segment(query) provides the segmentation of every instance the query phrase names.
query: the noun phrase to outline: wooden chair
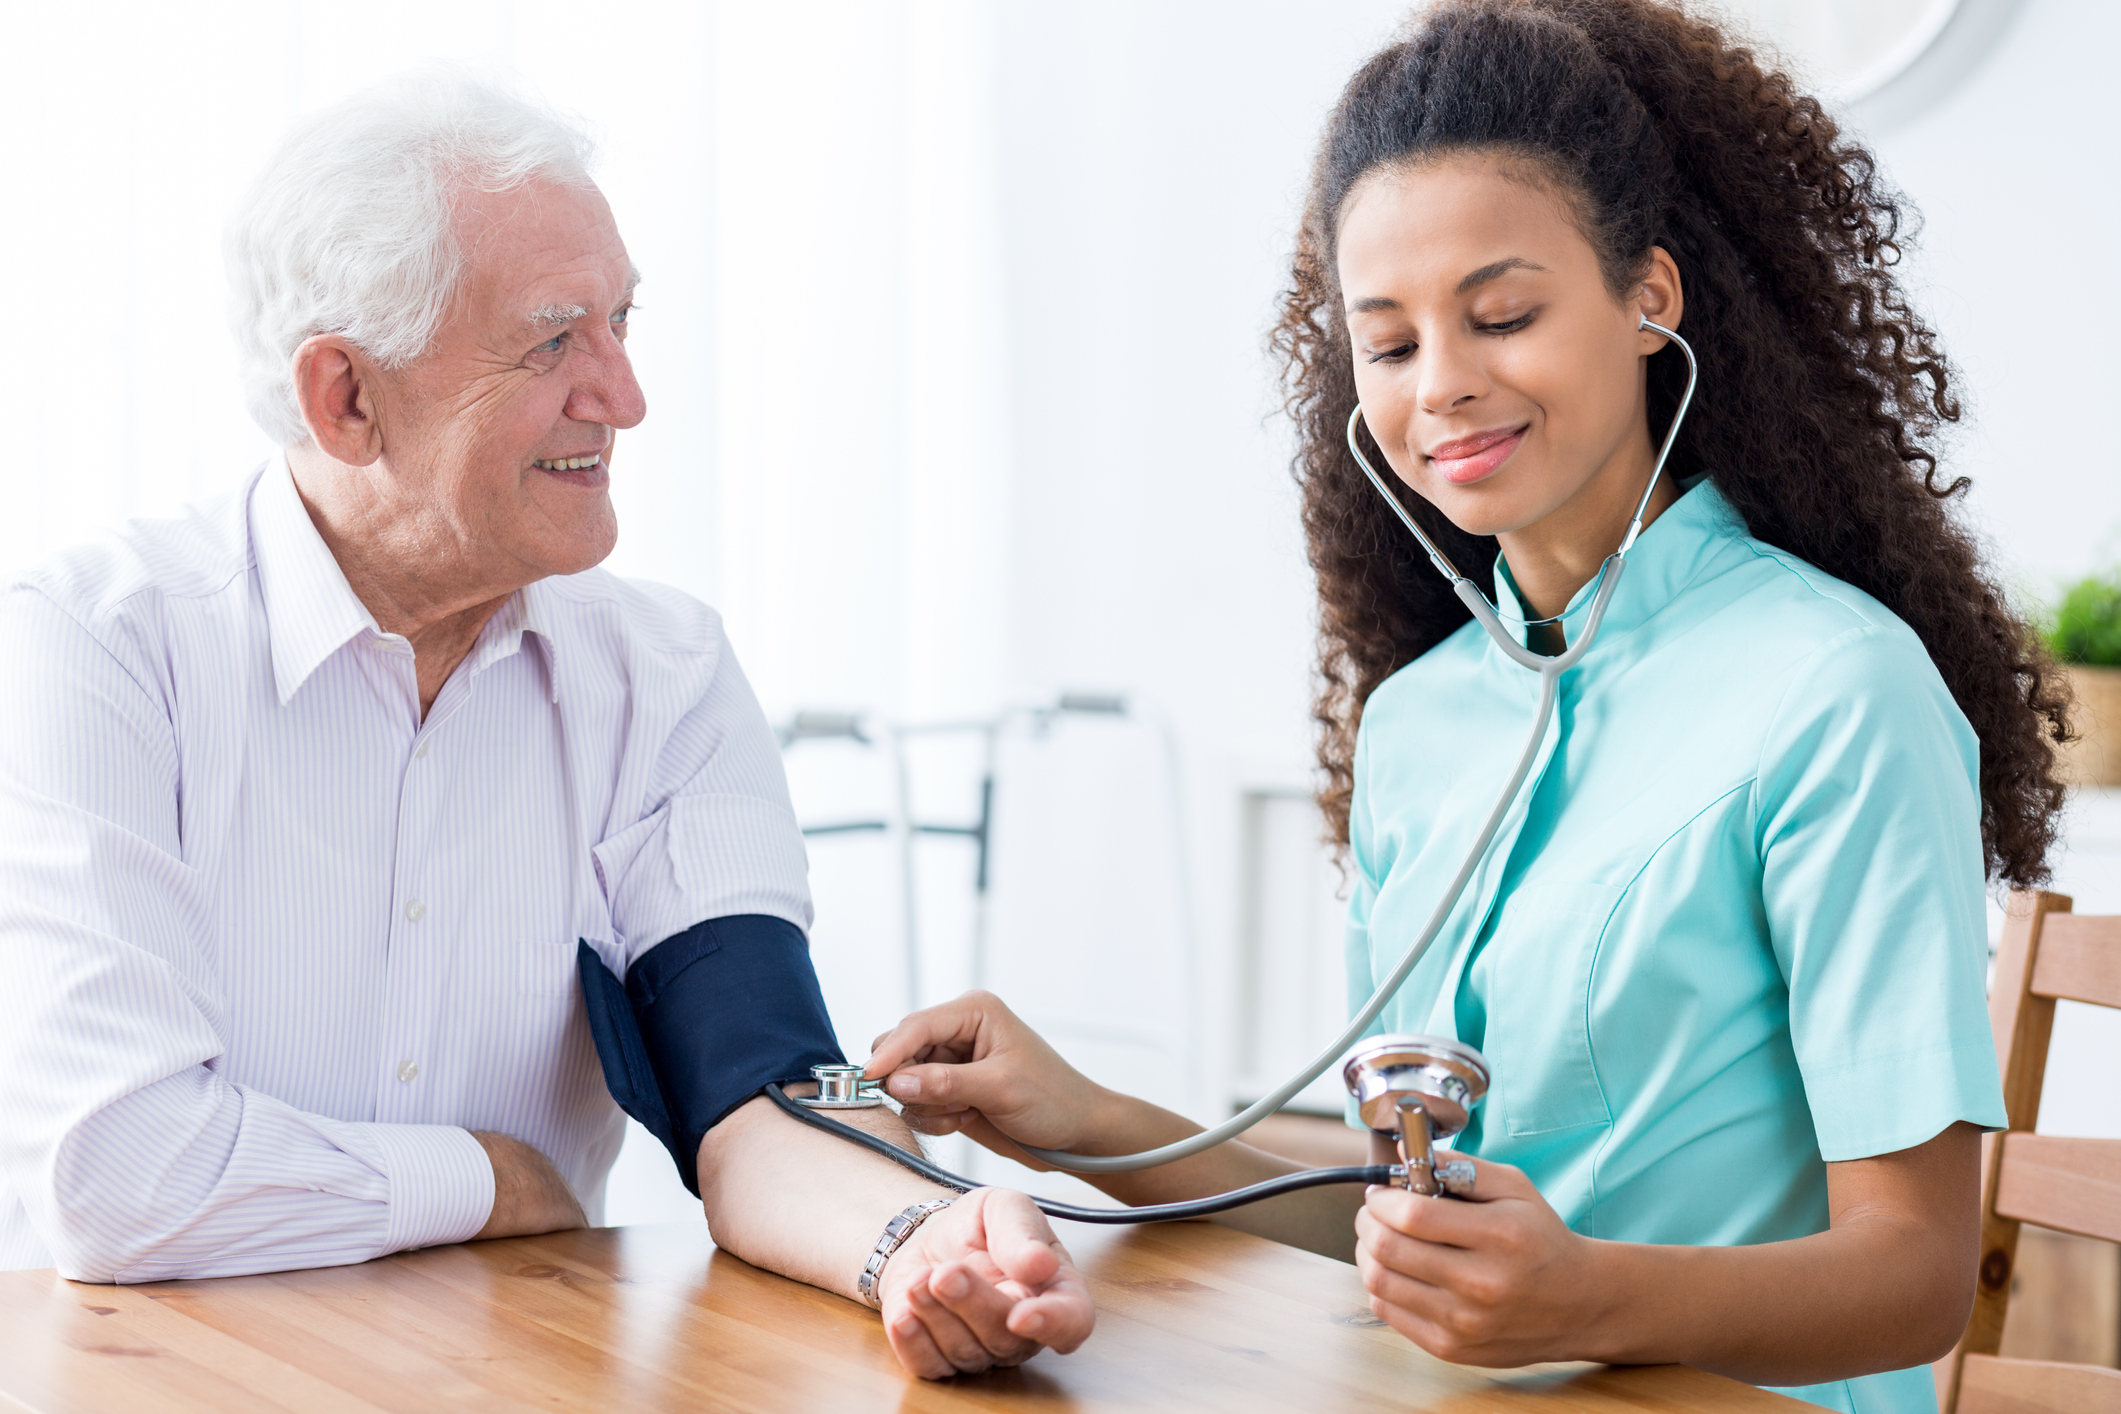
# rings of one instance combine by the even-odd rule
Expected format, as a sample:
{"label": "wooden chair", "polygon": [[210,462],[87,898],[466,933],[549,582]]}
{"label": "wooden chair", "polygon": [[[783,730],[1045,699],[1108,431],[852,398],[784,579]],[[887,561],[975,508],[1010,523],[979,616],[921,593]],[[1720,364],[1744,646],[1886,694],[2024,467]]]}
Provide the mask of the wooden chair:
{"label": "wooden chair", "polygon": [[2021,1222],[2121,1243],[2121,1140],[2056,1137],[2034,1133],[2057,998],[2121,1008],[2121,916],[2074,916],[2071,898],[2042,891],[2012,893],[1989,996],[2006,1106],[2009,1130],[1983,1138],[1982,1241],[1974,1310],[1957,1349],[1935,1366],[1942,1414],[2121,1414],[2121,1371],[2086,1365],[2002,1358],[1997,1354],[2004,1329]]}

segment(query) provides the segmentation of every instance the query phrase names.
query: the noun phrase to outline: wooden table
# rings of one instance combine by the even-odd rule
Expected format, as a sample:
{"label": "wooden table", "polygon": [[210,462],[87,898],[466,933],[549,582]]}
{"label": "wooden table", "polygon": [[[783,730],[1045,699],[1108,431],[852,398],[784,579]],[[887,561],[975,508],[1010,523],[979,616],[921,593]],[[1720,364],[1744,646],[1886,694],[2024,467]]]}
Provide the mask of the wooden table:
{"label": "wooden table", "polygon": [[437,1248],[354,1266],[219,1280],[117,1287],[70,1284],[48,1270],[0,1273],[0,1409],[41,1414],[290,1411],[324,1414],[454,1410],[1051,1411],[1411,1411],[1793,1411],[1806,1406],[1685,1367],[1550,1366],[1483,1373],[1438,1362],[1374,1321],[1352,1267],[1208,1224],[1064,1229],[1099,1303],[1098,1330],[1076,1355],[1043,1354],[1019,1369],[931,1384],[900,1372],[873,1315],[843,1300],[760,1271],[714,1249],[701,1223],[584,1231]]}

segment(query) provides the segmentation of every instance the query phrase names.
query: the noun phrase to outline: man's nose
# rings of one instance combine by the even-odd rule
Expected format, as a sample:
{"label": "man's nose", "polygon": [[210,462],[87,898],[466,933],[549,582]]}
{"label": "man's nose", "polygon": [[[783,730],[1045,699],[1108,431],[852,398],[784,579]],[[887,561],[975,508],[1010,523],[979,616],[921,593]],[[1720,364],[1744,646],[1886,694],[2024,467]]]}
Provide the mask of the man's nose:
{"label": "man's nose", "polygon": [[585,350],[592,356],[582,361],[581,371],[571,391],[565,410],[569,418],[627,430],[639,424],[645,416],[645,397],[632,368],[624,343],[607,331]]}

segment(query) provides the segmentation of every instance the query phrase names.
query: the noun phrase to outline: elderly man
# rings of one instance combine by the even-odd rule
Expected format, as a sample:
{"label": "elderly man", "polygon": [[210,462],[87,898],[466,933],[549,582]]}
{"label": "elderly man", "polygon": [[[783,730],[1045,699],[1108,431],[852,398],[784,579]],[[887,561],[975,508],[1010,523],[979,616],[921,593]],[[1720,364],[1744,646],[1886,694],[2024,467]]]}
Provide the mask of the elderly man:
{"label": "elderly man", "polygon": [[[1093,1322],[1085,1286],[1023,1195],[984,1189],[962,1198],[781,1114],[758,1092],[837,1055],[807,956],[805,859],[773,741],[713,612],[680,594],[597,571],[617,536],[607,485],[615,435],[646,413],[624,346],[637,278],[575,130],[539,107],[461,75],[430,72],[353,100],[305,124],[275,157],[230,231],[230,270],[252,415],[287,448],[227,497],[54,558],[0,600],[0,1269],[52,1265],[77,1281],[128,1282],[352,1263],[404,1248],[564,1229],[596,1219],[624,1120],[607,1093],[576,976],[623,975],[667,1086],[673,1145],[719,1245],[760,1265],[879,1306],[906,1367],[933,1377],[1078,1345]],[[872,1110],[871,1126],[911,1143],[894,1117]]]}

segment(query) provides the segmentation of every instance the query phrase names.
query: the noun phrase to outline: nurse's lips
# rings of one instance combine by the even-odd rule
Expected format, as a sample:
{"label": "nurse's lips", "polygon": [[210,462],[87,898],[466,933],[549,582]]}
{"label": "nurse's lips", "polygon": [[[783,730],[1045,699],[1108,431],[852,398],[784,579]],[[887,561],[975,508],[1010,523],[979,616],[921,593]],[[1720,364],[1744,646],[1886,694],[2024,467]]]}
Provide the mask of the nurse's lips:
{"label": "nurse's lips", "polygon": [[1427,453],[1432,463],[1452,484],[1466,484],[1480,480],[1493,472],[1515,451],[1529,428],[1529,423],[1512,428],[1495,429],[1440,444]]}

